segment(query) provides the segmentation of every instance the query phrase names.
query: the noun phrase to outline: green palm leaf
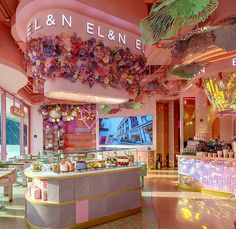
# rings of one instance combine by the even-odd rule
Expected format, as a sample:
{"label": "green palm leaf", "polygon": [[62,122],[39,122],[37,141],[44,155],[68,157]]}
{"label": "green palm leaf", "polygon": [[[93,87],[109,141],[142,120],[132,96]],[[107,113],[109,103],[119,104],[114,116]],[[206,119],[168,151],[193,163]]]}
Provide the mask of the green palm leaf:
{"label": "green palm leaf", "polygon": [[166,0],[160,4],[156,2],[153,6],[149,16],[140,21],[140,26],[143,32],[142,37],[142,42],[145,44],[153,44],[163,39],[169,39],[175,35],[183,26],[187,24],[191,25],[195,25],[200,22],[205,21],[208,17],[210,15],[214,12],[218,5],[218,0]]}

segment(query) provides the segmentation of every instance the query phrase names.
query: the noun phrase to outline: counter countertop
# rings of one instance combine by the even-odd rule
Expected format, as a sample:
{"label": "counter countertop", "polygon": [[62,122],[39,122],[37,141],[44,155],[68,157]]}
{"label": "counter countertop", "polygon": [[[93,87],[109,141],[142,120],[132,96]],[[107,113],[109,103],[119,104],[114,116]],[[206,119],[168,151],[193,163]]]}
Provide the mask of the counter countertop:
{"label": "counter countertop", "polygon": [[30,169],[32,168],[26,168],[25,170],[25,174],[27,177],[34,178],[51,180],[66,179],[80,177],[88,176],[92,176],[101,174],[112,173],[118,173],[128,171],[126,170],[140,169],[142,165],[140,162],[138,165],[134,165],[121,167],[111,168],[105,168],[90,170],[84,171],[64,172],[58,173],[60,174],[50,171],[43,171],[35,172]]}
{"label": "counter countertop", "polygon": [[232,158],[216,157],[206,157],[202,156],[186,155],[177,155],[177,158],[185,158],[190,159],[205,160],[209,160],[224,161],[229,161],[236,162],[236,158]]}

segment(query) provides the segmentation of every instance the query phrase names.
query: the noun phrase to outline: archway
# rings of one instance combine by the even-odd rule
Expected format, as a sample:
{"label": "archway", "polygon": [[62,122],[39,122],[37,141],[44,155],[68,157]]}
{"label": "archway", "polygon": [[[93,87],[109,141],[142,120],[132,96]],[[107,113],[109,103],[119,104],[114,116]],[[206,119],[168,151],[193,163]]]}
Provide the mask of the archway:
{"label": "archway", "polygon": [[218,117],[213,121],[212,128],[212,138],[215,139],[219,139],[220,141],[220,118]]}

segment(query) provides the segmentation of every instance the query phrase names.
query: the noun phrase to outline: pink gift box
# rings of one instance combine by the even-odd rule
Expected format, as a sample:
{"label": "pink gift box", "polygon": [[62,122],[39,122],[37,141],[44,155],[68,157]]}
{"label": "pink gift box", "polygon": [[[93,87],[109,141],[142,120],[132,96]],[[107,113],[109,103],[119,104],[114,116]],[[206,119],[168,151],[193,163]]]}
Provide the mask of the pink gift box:
{"label": "pink gift box", "polygon": [[47,201],[48,197],[48,190],[46,189],[42,189],[41,191],[42,197],[42,201]]}
{"label": "pink gift box", "polygon": [[30,195],[32,199],[41,199],[41,190],[37,187],[33,185],[31,185],[30,194]]}
{"label": "pink gift box", "polygon": [[35,186],[41,189],[48,189],[48,181],[45,180],[35,179],[34,178],[33,182]]}
{"label": "pink gift box", "polygon": [[29,195],[31,192],[31,188],[33,184],[33,182],[28,182],[27,187]]}

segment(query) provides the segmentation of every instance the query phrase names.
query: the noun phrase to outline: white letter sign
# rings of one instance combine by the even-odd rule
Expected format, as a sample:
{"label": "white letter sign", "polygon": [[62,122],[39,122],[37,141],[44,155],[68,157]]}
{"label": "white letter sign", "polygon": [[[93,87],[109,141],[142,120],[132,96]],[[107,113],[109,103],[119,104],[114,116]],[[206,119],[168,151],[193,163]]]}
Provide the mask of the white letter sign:
{"label": "white letter sign", "polygon": [[87,33],[92,34],[93,36],[94,32],[94,24],[87,22]]}

